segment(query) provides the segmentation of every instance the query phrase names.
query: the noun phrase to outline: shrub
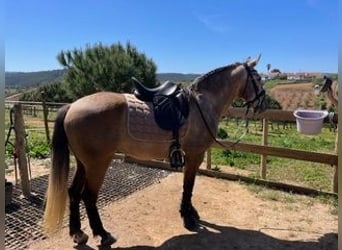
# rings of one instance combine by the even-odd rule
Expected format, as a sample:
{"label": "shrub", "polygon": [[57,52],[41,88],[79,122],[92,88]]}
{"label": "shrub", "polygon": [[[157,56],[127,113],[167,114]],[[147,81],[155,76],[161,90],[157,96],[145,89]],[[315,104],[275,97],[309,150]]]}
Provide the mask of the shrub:
{"label": "shrub", "polygon": [[26,149],[29,155],[33,158],[44,159],[49,157],[50,155],[50,146],[47,142],[45,137],[40,134],[31,134],[28,139],[27,143],[27,147]]}
{"label": "shrub", "polygon": [[217,137],[221,139],[227,139],[228,137],[228,133],[225,131],[226,130],[221,127],[220,126],[217,133]]}

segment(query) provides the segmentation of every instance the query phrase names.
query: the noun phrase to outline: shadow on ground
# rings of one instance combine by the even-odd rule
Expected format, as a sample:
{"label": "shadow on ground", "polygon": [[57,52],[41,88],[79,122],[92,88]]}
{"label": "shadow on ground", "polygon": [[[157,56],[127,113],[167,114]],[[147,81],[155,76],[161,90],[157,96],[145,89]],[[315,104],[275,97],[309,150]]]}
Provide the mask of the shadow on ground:
{"label": "shadow on ground", "polygon": [[[185,235],[181,235],[170,238],[161,245],[156,247],[152,246],[146,246],[116,247],[98,247],[102,250],[110,250],[114,249],[121,250],[147,250],[158,249],[162,250],[167,249],[189,249],[193,250],[200,249],[223,250],[221,249],[231,250],[246,250],[250,249],[257,250],[275,250],[273,249],[286,250],[317,250],[337,250],[337,233],[331,233],[324,235],[316,241],[290,241],[278,239],[259,231],[251,230],[245,230],[232,227],[220,226],[202,221],[200,223],[200,227],[195,234]],[[86,245],[82,246],[75,246],[75,249],[82,250],[93,250],[95,249]]]}

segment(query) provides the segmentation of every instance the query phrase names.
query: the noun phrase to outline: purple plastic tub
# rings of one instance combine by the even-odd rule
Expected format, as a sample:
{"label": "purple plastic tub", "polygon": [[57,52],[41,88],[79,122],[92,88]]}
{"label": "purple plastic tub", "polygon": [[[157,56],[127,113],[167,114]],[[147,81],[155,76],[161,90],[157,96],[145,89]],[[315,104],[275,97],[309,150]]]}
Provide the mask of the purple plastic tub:
{"label": "purple plastic tub", "polygon": [[294,111],[294,113],[295,118],[296,116],[297,131],[304,134],[309,135],[315,135],[320,133],[323,125],[323,121],[326,116],[328,115],[328,111],[324,110],[298,110]]}

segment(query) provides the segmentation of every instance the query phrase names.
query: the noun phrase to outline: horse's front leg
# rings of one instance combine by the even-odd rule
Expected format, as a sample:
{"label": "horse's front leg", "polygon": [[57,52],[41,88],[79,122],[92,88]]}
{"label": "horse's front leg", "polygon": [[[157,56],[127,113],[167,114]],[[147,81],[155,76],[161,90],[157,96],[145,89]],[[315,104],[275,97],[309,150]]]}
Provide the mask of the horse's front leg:
{"label": "horse's front leg", "polygon": [[183,189],[182,199],[180,209],[180,213],[183,219],[184,227],[189,230],[193,230],[197,227],[199,218],[199,214],[193,206],[191,200],[195,179],[197,171],[204,157],[204,153],[199,155],[186,155],[186,163],[184,168]]}

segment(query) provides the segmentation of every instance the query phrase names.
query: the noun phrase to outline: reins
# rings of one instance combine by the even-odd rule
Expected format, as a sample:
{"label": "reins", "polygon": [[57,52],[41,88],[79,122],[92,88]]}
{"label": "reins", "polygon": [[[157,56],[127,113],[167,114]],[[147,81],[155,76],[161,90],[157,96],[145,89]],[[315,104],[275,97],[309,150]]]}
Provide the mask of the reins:
{"label": "reins", "polygon": [[[215,142],[216,143],[224,148],[228,148],[228,147],[216,139],[216,137],[210,128],[208,124],[206,119],[205,118],[202,110],[198,102],[198,101],[194,95],[193,98],[195,102],[196,106],[198,109],[202,119],[207,129],[207,130],[212,138]],[[243,139],[248,132],[249,132],[248,125],[247,116],[246,118],[246,124],[245,128],[246,128],[244,133],[231,145],[232,148]]]}
{"label": "reins", "polygon": [[[259,94],[258,92],[258,88],[249,66],[245,63],[244,66],[247,71],[247,76],[245,90],[243,91],[246,91],[248,83],[249,78],[251,78],[255,92],[255,96],[253,100],[249,101],[243,105],[247,107],[245,115],[246,123],[246,124],[244,133],[229,147],[232,148],[238,143],[246,136],[249,131],[248,124],[249,124],[248,120],[247,115],[251,106],[253,105],[255,101],[258,101],[258,106],[257,104],[254,108],[254,113],[256,112],[258,108],[260,103],[262,103],[262,102],[265,97],[265,91],[262,89]],[[196,97],[195,97],[191,91],[190,92],[195,102],[196,106],[198,109],[202,119],[210,135],[215,142],[216,143],[224,148],[230,148],[225,145],[216,139],[216,137],[210,128],[201,108]]]}

